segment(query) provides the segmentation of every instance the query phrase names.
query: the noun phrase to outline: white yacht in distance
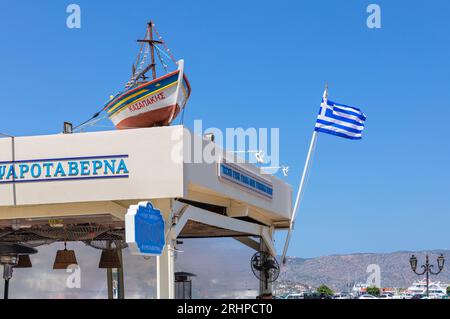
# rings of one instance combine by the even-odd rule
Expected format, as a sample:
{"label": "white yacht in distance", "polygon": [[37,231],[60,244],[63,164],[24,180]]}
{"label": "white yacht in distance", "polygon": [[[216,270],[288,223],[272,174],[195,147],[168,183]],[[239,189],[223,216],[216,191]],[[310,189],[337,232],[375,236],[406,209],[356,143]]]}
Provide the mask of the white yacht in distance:
{"label": "white yacht in distance", "polygon": [[[440,298],[446,295],[447,294],[446,290],[448,285],[441,284],[441,282],[430,282],[429,285],[429,294],[431,298],[435,297],[436,298]],[[426,284],[426,280],[419,280],[421,281],[414,282],[413,285],[408,288],[406,291],[412,295],[425,295],[427,289]]]}

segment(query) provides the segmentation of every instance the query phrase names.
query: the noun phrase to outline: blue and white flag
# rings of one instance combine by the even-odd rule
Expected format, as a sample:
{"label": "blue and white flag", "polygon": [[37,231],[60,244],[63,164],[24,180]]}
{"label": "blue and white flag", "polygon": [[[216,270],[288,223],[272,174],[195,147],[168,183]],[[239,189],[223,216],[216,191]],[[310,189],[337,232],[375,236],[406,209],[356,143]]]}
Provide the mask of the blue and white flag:
{"label": "blue and white flag", "polygon": [[361,139],[366,117],[360,109],[331,101],[325,98],[322,101],[319,114],[315,126],[315,131],[326,133],[350,139]]}

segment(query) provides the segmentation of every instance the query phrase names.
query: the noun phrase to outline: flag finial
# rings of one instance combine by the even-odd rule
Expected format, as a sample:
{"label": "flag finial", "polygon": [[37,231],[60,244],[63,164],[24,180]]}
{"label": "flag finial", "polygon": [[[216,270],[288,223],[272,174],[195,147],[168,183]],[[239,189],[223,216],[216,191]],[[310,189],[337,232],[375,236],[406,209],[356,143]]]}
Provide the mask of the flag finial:
{"label": "flag finial", "polygon": [[324,91],[323,98],[324,100],[328,99],[328,81],[325,85],[325,89]]}

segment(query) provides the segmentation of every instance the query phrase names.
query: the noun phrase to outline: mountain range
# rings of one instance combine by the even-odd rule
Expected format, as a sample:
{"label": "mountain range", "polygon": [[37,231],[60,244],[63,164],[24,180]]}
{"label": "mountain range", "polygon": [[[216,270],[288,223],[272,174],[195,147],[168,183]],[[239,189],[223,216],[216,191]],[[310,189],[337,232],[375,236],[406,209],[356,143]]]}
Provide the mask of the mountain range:
{"label": "mountain range", "polygon": [[[412,272],[409,261],[412,254],[417,255],[419,268],[425,261],[425,255],[429,253],[430,261],[437,268],[436,259],[442,253],[448,262],[450,264],[450,250],[431,250],[429,251],[404,251],[388,253],[362,253],[335,255],[311,258],[288,257],[286,265],[282,269],[278,281],[301,284],[315,288],[324,284],[336,291],[344,291],[357,282],[366,283],[372,272],[368,272],[368,265],[377,265],[371,269],[379,267],[381,283],[381,287],[390,287],[407,288],[416,280],[422,278]],[[189,242],[189,251],[195,251],[195,254],[180,254],[177,263],[177,268],[198,274],[193,281],[194,293],[199,297],[219,296],[228,297],[251,297],[256,296],[258,284],[250,268],[250,261],[253,251],[241,245],[234,245],[228,240],[215,240],[216,248],[208,251],[202,250],[200,240]],[[450,283],[450,266],[447,265],[439,276],[431,276],[431,280]],[[198,260],[205,260],[199,264]]]}
{"label": "mountain range", "polygon": [[[429,253],[430,262],[434,264],[434,270],[437,270],[437,258],[442,252],[448,262],[450,259],[450,250],[434,250],[428,251],[381,253],[363,253],[344,255],[336,255],[326,256],[308,259],[294,258],[288,258],[286,265],[280,275],[280,280],[303,283],[313,287],[317,287],[324,284],[335,290],[346,290],[348,286],[353,286],[354,283],[361,282],[366,283],[368,278],[373,272],[376,267],[380,270],[381,287],[387,287],[408,288],[416,279],[422,278],[413,273],[410,266],[409,259],[413,253],[418,259],[418,272],[420,267],[425,261],[425,255]],[[442,273],[437,276],[431,276],[431,280],[450,283],[450,267],[448,266],[443,269]],[[369,265],[377,265],[374,267],[369,267]]]}

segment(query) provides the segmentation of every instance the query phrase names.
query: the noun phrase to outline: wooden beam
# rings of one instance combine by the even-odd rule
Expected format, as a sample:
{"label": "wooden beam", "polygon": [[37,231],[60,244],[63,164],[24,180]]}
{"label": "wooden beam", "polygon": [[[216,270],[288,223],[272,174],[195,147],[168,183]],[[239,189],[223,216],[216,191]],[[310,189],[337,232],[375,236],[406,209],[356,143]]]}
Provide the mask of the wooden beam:
{"label": "wooden beam", "polygon": [[60,218],[78,216],[101,215],[109,214],[123,220],[127,209],[113,202],[86,202],[82,203],[68,203],[62,204],[40,205],[0,207],[0,220],[35,218]]}
{"label": "wooden beam", "polygon": [[234,237],[232,238],[251,248],[255,250],[255,251],[259,251],[260,247],[260,243],[254,240],[249,237]]}
{"label": "wooden beam", "polygon": [[244,221],[210,212],[206,210],[188,205],[184,209],[175,226],[173,226],[174,239],[178,237],[189,220],[195,221],[207,225],[242,233],[242,234],[258,236],[262,238],[268,249],[271,255],[276,256],[276,252],[270,228],[266,226]]}
{"label": "wooden beam", "polygon": [[152,43],[163,44],[163,42],[158,40],[149,40],[144,39],[140,40],[137,40],[137,42]]}

